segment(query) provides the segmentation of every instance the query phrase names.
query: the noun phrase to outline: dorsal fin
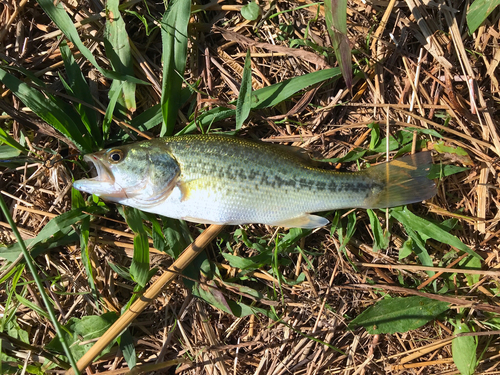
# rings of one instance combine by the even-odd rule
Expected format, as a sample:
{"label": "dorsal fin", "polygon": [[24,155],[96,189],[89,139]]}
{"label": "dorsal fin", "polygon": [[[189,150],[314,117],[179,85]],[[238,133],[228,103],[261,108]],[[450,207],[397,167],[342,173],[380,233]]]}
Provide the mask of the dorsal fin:
{"label": "dorsal fin", "polygon": [[309,155],[308,151],[300,147],[296,146],[290,146],[279,144],[272,144],[272,147],[279,149],[282,152],[290,154],[295,156],[303,162],[304,162],[311,165],[316,165],[317,161],[313,160]]}

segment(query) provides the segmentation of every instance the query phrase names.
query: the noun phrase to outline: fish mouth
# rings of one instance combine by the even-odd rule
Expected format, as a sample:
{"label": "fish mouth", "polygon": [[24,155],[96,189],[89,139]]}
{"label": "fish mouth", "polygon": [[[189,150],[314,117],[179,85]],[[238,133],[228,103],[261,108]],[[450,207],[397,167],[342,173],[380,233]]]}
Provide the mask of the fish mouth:
{"label": "fish mouth", "polygon": [[84,155],[84,160],[88,163],[90,167],[90,172],[91,178],[85,180],[90,181],[113,183],[115,182],[113,175],[105,165],[94,155]]}
{"label": "fish mouth", "polygon": [[84,156],[84,161],[86,161],[90,167],[89,173],[94,176],[87,179],[81,179],[73,182],[73,188],[90,194],[94,194],[107,200],[116,201],[126,196],[126,194],[122,188],[115,183],[115,178],[112,172],[106,164],[100,159],[100,155],[91,154]]}

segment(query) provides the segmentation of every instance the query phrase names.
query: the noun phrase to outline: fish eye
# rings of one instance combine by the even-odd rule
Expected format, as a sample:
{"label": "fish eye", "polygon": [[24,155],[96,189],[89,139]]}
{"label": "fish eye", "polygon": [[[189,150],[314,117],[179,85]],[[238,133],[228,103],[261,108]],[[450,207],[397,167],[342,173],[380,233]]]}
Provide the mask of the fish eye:
{"label": "fish eye", "polygon": [[118,149],[116,149],[114,150],[109,151],[108,155],[108,159],[110,163],[114,163],[114,164],[118,163],[123,160],[124,156],[124,152]]}

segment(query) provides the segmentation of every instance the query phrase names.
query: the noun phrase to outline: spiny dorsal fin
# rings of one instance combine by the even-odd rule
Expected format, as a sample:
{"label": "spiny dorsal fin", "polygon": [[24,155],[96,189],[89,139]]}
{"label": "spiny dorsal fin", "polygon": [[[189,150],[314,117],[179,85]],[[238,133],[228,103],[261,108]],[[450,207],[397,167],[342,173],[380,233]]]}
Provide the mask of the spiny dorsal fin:
{"label": "spiny dorsal fin", "polygon": [[276,148],[282,152],[285,153],[293,155],[299,159],[303,162],[312,166],[317,166],[318,162],[318,161],[311,159],[311,158],[308,151],[300,147],[296,146],[290,146],[278,144],[272,144],[272,147]]}

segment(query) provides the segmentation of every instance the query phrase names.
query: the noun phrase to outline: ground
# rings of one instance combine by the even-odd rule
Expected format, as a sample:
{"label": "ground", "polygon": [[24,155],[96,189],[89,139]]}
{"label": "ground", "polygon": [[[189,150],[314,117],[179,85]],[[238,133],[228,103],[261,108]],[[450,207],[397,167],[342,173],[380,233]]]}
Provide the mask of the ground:
{"label": "ground", "polygon": [[[216,131],[304,149],[327,168],[353,171],[408,153],[432,151],[437,196],[397,211],[352,209],[325,214],[333,224],[310,231],[254,225],[224,227],[203,253],[161,291],[158,297],[147,301],[121,339],[123,345],[113,344],[85,370],[89,374],[122,374],[135,364],[133,372],[235,374],[369,374],[498,373],[499,347],[498,173],[500,104],[498,77],[500,13],[497,8],[473,34],[465,21],[470,2],[376,1],[349,1],[347,7],[347,39],[352,50],[353,84],[350,91],[337,66],[323,4],[307,0],[260,2],[257,20],[244,19],[244,2],[193,2],[187,30],[187,60],[184,76],[163,66],[180,64],[175,42],[182,43],[182,32],[168,42],[160,27],[165,4],[134,0],[120,4],[120,18],[112,11],[117,2],[109,0],[106,12],[102,1],[6,1],[0,4],[1,109],[0,192],[32,256],[59,323],[65,324],[72,353],[79,359],[131,302],[164,276],[181,250],[199,236],[207,236],[207,226],[148,216],[82,195],[71,189],[71,180],[89,175],[81,153],[161,134],[162,113],[151,109],[165,101],[166,82],[179,83],[179,110],[171,111],[166,131],[172,134]],[[0,292],[2,373],[59,373],[71,366],[58,346],[56,331],[6,216],[0,222],[1,287]],[[245,87],[245,55],[250,53],[253,92],[288,80],[299,88],[268,106],[255,104],[242,125],[232,111]],[[61,4],[99,69],[41,8]],[[411,329],[411,317],[390,315],[404,309],[405,300],[445,308]],[[395,309],[384,312],[396,321],[386,327],[380,313],[374,324],[351,322],[370,307],[386,301],[396,302]],[[91,140],[69,126],[74,114],[88,119]],[[122,87],[105,70],[135,77],[145,84],[129,81]],[[323,75],[311,86],[299,82],[299,78],[316,71]],[[82,83],[89,88],[90,101],[83,99]],[[57,131],[54,118],[66,119]]]}

